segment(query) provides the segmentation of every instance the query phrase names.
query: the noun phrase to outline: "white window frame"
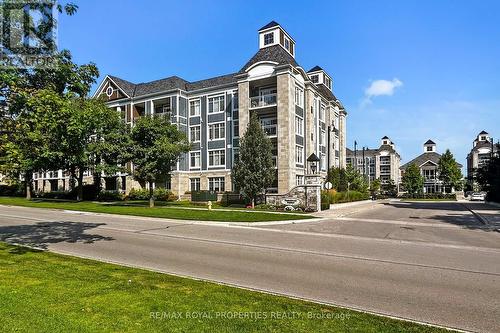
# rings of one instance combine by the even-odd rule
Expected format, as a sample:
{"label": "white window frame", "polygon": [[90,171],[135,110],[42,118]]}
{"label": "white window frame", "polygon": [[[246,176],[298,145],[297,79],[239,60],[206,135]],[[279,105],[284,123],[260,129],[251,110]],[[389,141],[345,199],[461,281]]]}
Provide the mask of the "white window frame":
{"label": "white window frame", "polygon": [[[225,111],[225,94],[220,94],[216,95],[210,96],[208,98],[208,105],[207,110],[209,114],[213,114],[226,112]],[[218,109],[217,111],[213,111],[215,110],[215,105],[218,105]],[[210,104],[212,104],[212,111],[210,111]],[[217,104],[216,104],[213,102],[217,99],[218,100]],[[222,99],[222,103],[221,105],[221,101]],[[221,109],[222,106],[222,111]]]}
{"label": "white window frame", "polygon": [[326,107],[322,102],[320,105],[319,119],[324,122],[325,121],[326,111]]}
{"label": "white window frame", "polygon": [[327,163],[326,158],[326,154],[322,153],[321,152],[320,161],[320,167],[321,171],[326,171],[327,167],[326,165]]}
{"label": "white window frame", "polygon": [[[194,143],[202,141],[201,140],[201,125],[191,125],[189,128],[189,130],[190,142]],[[193,128],[198,128],[198,134],[199,138],[196,140],[193,139],[192,134],[192,129],[195,129]]]}
{"label": "white window frame", "polygon": [[304,119],[301,117],[297,115],[295,117],[295,134],[300,136],[304,136]]}
{"label": "white window frame", "polygon": [[[189,101],[189,116],[193,117],[196,116],[200,116],[201,114],[201,100],[199,99],[194,99]],[[194,103],[198,106],[197,108],[197,112],[193,114],[192,112],[193,110],[192,104]],[[193,109],[196,110],[196,107]]]}
{"label": "white window frame", "polygon": [[[216,123],[210,123],[208,126],[208,141],[224,140],[226,136],[226,126],[225,122],[218,122]],[[218,133],[219,137],[215,137],[215,133]],[[221,126],[222,128],[222,132],[221,131]],[[223,136],[221,136],[221,132]],[[217,127],[217,129],[214,128]]]}
{"label": "white window frame", "polygon": [[[263,37],[264,39],[264,46],[265,46],[269,45],[274,44],[274,32],[268,32],[270,33],[265,33]],[[266,37],[270,37],[268,41],[266,38]]]}
{"label": "white window frame", "polygon": [[[219,193],[224,192],[225,192],[225,177],[208,177],[208,188],[210,191],[214,191]],[[211,181],[214,185],[213,187],[215,188],[215,183],[217,183],[219,188],[219,191],[216,191],[215,189],[211,189]],[[221,185],[222,183],[222,187]]]}
{"label": "white window frame", "polygon": [[[201,179],[198,177],[194,178],[190,178],[190,191],[192,192],[196,191],[200,191],[201,189]],[[193,189],[193,182],[197,185],[198,189]]]}
{"label": "white window frame", "polygon": [[[189,155],[189,161],[190,169],[197,169],[201,168],[201,151],[191,151]],[[195,156],[195,162],[196,160],[196,154],[197,156],[197,165],[192,165],[192,158],[194,154]]]}
{"label": "white window frame", "polygon": [[320,145],[325,146],[326,144],[326,131],[321,129],[319,143]]}
{"label": "white window frame", "polygon": [[[224,149],[213,149],[208,151],[208,166],[211,167],[225,167],[226,161],[226,150]],[[210,164],[210,156],[211,152],[214,156],[212,158],[213,161],[215,161],[215,153],[217,152],[222,152],[222,154],[223,155],[219,155],[218,160],[219,158],[219,164]],[[224,159],[223,163],[220,163],[221,157],[222,156]]]}
{"label": "white window frame", "polygon": [[[304,165],[304,147],[300,145],[296,145],[295,154],[295,163],[299,165]],[[299,151],[301,152],[299,155]]]}
{"label": "white window frame", "polygon": [[304,90],[300,87],[296,86],[295,89],[295,104],[300,107],[303,108],[304,106]]}
{"label": "white window frame", "polygon": [[296,186],[303,185],[304,183],[304,175],[296,175]]}

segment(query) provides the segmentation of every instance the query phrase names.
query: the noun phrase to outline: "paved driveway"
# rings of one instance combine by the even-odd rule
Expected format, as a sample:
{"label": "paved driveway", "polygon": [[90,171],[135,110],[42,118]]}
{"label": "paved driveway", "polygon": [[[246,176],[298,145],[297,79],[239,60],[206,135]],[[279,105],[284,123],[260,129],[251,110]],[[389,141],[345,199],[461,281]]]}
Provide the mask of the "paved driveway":
{"label": "paved driveway", "polygon": [[[467,330],[485,332],[497,332],[500,325],[500,250],[491,245],[480,247],[452,244],[439,241],[401,241],[391,237],[349,235],[315,230],[311,232],[286,229],[268,229],[261,227],[231,227],[199,225],[195,222],[173,221],[124,216],[113,216],[98,214],[86,214],[29,208],[0,206],[0,240],[43,247],[51,251],[204,279],[252,289],[260,290],[358,309],[375,313]],[[422,214],[420,219],[394,220],[390,224],[392,228],[403,226],[394,223],[434,223],[433,228],[438,229],[437,225],[454,225],[445,221],[432,221],[432,214],[449,216],[458,213],[446,207]],[[400,211],[412,216],[420,210],[383,205],[361,214],[364,221],[367,215],[376,220],[388,212]],[[455,225],[453,230],[495,236],[495,233],[472,229],[462,225]],[[323,228],[337,223],[354,224],[359,222],[345,220],[323,222]],[[472,221],[467,211],[459,210],[463,220]],[[370,226],[381,226],[381,222],[360,222]]]}
{"label": "paved driveway", "polygon": [[358,212],[339,218],[330,218],[325,221],[303,224],[292,224],[267,227],[272,229],[290,230],[315,233],[345,235],[372,238],[417,242],[455,246],[483,247],[488,248],[500,248],[500,233],[486,225],[471,212],[468,207],[488,216],[490,220],[495,221],[500,217],[500,209],[480,203],[466,204],[458,202],[410,202],[389,201],[381,203],[372,204]]}

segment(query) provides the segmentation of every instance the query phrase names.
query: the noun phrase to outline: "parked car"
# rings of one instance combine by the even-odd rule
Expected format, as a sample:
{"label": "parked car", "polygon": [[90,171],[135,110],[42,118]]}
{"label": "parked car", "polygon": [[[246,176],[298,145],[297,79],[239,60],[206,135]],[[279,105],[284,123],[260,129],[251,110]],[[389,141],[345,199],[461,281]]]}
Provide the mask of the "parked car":
{"label": "parked car", "polygon": [[470,199],[472,201],[484,201],[485,199],[485,194],[480,192],[475,192],[471,194]]}

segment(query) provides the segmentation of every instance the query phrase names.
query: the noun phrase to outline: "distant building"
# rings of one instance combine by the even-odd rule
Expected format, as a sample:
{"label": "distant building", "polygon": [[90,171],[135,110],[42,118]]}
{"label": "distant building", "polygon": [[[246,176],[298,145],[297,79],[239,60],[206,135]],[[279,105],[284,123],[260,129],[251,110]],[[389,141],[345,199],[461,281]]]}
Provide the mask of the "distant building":
{"label": "distant building", "polygon": [[468,183],[473,189],[477,189],[477,184],[475,180],[477,171],[479,169],[488,163],[492,156],[493,155],[497,155],[499,152],[498,146],[493,144],[493,140],[490,136],[486,131],[481,131],[473,142],[473,147],[467,157],[467,177]]}
{"label": "distant building", "polygon": [[364,149],[364,164],[363,161],[363,150],[354,151],[346,148],[346,160],[347,164],[352,166],[362,174],[367,175],[371,181],[379,178],[382,184],[387,184],[392,180],[397,187],[399,187],[400,179],[400,154],[395,150],[394,143],[386,136],[381,139],[381,144],[379,148],[375,149]]}
{"label": "distant building", "polygon": [[[431,140],[424,143],[424,153],[405,164],[401,168],[401,174],[404,175],[405,170],[409,165],[414,164],[420,169],[421,174],[424,178],[424,184],[423,193],[445,193],[446,191],[445,187],[442,181],[439,180],[438,167],[441,156],[436,150],[436,143]],[[461,163],[458,167],[462,168]],[[453,188],[449,190],[453,192]]]}

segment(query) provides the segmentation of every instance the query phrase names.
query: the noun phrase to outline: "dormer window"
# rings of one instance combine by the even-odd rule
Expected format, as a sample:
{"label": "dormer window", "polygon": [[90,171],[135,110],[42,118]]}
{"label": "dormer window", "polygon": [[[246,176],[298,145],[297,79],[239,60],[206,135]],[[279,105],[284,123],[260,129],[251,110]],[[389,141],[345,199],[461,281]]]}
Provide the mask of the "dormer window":
{"label": "dormer window", "polygon": [[427,152],[432,152],[433,151],[433,147],[429,146],[426,148]]}
{"label": "dormer window", "polygon": [[313,83],[318,83],[319,81],[319,76],[317,75],[311,75],[310,78]]}
{"label": "dormer window", "polygon": [[487,137],[485,136],[481,136],[481,140],[480,138],[481,141],[486,141],[487,139]]}
{"label": "dormer window", "polygon": [[384,140],[383,144],[386,145],[388,145],[388,141]]}
{"label": "dormer window", "polygon": [[289,39],[285,38],[284,45],[286,50],[290,50],[290,43]]}
{"label": "dormer window", "polygon": [[268,33],[264,35],[264,45],[266,45],[273,44],[274,42],[274,33],[272,32],[270,33]]}
{"label": "dormer window", "polygon": [[330,90],[331,88],[331,79],[329,78],[325,75],[324,78],[324,83]]}

